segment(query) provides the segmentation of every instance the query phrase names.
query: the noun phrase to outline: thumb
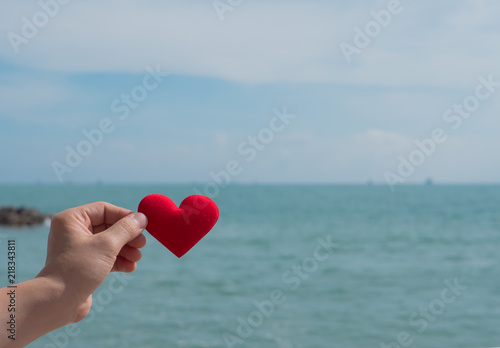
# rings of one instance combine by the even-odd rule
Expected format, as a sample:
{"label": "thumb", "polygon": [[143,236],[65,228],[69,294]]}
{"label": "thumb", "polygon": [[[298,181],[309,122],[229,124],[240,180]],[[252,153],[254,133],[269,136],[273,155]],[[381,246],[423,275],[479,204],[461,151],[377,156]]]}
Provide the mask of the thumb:
{"label": "thumb", "polygon": [[108,239],[111,243],[112,247],[117,254],[123,246],[134,239],[142,233],[146,227],[148,223],[147,217],[141,213],[133,213],[124,217],[118,221],[106,230],[98,234],[103,238]]}

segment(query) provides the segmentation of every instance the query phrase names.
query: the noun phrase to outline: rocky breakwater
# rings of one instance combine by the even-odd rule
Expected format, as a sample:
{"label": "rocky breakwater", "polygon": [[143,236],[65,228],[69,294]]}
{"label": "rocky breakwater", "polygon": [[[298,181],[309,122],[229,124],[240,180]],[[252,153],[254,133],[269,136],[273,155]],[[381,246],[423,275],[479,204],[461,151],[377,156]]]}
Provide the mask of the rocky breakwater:
{"label": "rocky breakwater", "polygon": [[47,214],[42,214],[36,209],[30,209],[22,207],[15,207],[10,206],[6,207],[0,207],[0,225],[7,226],[12,226],[17,227],[38,225],[43,223],[51,218],[51,215]]}

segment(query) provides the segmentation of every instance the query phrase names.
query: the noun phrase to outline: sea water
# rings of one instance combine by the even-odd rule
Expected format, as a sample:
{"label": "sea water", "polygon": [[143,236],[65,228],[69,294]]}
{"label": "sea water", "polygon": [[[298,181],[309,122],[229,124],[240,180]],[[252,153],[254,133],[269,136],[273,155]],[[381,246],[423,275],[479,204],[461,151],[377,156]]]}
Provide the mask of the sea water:
{"label": "sea water", "polygon": [[[386,186],[241,185],[224,188],[213,197],[220,209],[220,219],[214,229],[182,258],[178,259],[147,233],[148,242],[137,270],[131,275],[112,274],[94,294],[94,303],[90,315],[79,323],[47,335],[32,343],[29,347],[124,347],[311,347],[491,347],[500,345],[500,186],[400,186],[393,192]],[[145,195],[155,193],[167,194],[178,204],[202,185],[2,185],[0,189],[0,205],[21,205],[52,213],[83,204],[102,200],[134,210]],[[17,281],[33,278],[44,265],[49,225],[33,228],[0,228],[0,277],[3,286],[7,284],[7,239],[15,239],[17,250]]]}

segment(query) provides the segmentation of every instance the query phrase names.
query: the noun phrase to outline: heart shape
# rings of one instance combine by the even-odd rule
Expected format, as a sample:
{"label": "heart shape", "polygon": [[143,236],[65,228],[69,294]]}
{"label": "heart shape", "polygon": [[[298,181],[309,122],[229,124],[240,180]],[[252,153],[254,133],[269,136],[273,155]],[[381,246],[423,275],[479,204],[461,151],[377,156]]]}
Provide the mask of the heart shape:
{"label": "heart shape", "polygon": [[174,202],[169,197],[159,194],[152,194],[143,198],[138,207],[138,211],[146,215],[148,219],[147,231],[175,255],[180,258],[186,253],[206,235],[213,227],[217,221],[219,216],[219,211],[217,206],[210,198],[200,195],[193,195],[184,199],[178,208]]}

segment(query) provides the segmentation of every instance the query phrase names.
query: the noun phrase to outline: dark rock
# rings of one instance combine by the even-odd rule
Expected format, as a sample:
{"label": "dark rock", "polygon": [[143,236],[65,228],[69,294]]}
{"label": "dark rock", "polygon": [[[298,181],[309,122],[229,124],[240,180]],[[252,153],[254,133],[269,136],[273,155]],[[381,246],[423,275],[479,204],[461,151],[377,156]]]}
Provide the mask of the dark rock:
{"label": "dark rock", "polygon": [[46,220],[51,218],[51,215],[46,214],[42,214],[36,209],[28,209],[24,207],[18,207],[8,206],[0,208],[0,225],[15,226],[13,227],[29,226],[41,224]]}

